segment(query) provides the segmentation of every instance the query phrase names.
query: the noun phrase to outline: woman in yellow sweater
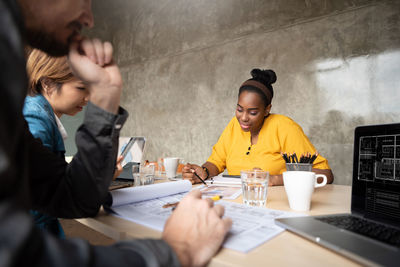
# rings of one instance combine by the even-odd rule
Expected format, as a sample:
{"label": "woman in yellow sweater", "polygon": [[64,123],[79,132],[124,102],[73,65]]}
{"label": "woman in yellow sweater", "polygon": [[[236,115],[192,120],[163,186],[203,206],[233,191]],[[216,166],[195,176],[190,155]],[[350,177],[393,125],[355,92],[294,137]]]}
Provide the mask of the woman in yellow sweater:
{"label": "woman in yellow sweater", "polygon": [[[251,72],[252,78],[244,82],[240,87],[235,116],[229,123],[214,146],[211,155],[205,163],[201,166],[189,163],[185,165],[182,171],[184,179],[188,179],[195,183],[201,182],[193,173],[204,179],[215,176],[227,169],[229,175],[240,175],[240,171],[257,168],[270,172],[269,185],[283,185],[282,173],[286,170],[285,162],[280,152],[294,153],[298,155],[309,153],[315,154],[316,150],[299,125],[288,117],[282,115],[270,113],[273,94],[272,84],[276,81],[276,75],[274,71],[268,70],[253,69]],[[329,183],[333,183],[333,174],[326,159],[320,155],[314,160],[313,172],[326,175]]]}

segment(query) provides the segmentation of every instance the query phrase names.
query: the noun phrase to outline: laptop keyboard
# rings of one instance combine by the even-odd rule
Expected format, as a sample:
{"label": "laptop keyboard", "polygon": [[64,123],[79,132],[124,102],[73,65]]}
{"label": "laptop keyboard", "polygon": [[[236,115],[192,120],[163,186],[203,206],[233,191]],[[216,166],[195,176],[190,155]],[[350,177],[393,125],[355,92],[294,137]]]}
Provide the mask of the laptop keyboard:
{"label": "laptop keyboard", "polygon": [[338,216],[320,217],[316,218],[316,219],[329,224],[337,227],[343,229],[363,235],[382,242],[398,247],[400,247],[400,230],[395,228],[376,223],[360,218],[352,216]]}

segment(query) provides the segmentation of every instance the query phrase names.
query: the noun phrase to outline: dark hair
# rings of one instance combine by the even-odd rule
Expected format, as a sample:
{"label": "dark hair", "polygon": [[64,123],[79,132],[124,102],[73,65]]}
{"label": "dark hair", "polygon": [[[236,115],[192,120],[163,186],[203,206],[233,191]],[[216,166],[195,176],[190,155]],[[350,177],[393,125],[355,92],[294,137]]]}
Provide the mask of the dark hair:
{"label": "dark hair", "polygon": [[[239,96],[244,91],[256,92],[260,95],[264,103],[265,107],[271,104],[272,99],[274,94],[272,84],[276,82],[277,78],[276,74],[273,70],[269,70],[253,69],[250,73],[252,77],[252,78],[248,80],[240,87],[239,92]],[[260,83],[266,87],[267,88],[259,88],[263,86],[258,86],[246,84],[249,81],[256,81]]]}

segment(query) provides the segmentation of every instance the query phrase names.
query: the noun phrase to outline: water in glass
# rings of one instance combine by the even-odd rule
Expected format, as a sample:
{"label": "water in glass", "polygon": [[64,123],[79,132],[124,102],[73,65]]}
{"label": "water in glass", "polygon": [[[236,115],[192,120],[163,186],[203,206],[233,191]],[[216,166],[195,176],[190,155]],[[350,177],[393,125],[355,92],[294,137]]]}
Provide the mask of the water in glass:
{"label": "water in glass", "polygon": [[256,170],[252,170],[250,171],[241,171],[242,189],[243,200],[244,204],[251,206],[264,206],[266,203],[267,197],[268,183],[269,173],[264,171]]}

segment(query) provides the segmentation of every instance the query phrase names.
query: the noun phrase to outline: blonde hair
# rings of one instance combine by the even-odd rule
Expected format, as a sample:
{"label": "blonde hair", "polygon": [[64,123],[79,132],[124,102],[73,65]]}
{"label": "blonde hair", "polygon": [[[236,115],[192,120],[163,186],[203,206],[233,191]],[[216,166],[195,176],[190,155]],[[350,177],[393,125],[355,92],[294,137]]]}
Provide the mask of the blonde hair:
{"label": "blonde hair", "polygon": [[41,51],[37,49],[32,49],[28,57],[27,62],[27,71],[29,79],[28,95],[32,96],[43,93],[43,89],[42,85],[43,83],[51,87],[55,87],[58,91],[64,83],[72,81],[76,79],[72,73],[67,62],[66,56],[60,57],[52,57]]}

